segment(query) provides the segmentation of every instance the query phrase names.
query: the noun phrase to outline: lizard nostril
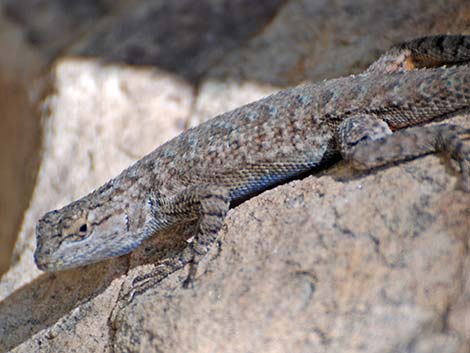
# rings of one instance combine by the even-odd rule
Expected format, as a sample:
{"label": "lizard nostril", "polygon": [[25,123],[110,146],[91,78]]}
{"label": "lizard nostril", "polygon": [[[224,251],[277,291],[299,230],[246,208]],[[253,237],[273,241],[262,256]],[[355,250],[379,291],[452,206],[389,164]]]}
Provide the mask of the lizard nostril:
{"label": "lizard nostril", "polygon": [[85,224],[83,224],[79,229],[80,232],[86,232],[87,230],[87,225]]}

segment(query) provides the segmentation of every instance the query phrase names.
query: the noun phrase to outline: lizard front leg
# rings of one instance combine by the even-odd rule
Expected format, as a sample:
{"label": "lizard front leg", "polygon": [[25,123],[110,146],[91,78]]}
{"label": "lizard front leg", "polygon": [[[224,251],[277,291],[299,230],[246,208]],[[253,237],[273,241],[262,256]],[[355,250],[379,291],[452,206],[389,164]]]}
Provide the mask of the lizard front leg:
{"label": "lizard front leg", "polygon": [[470,191],[470,146],[463,141],[470,139],[470,130],[455,125],[447,124],[415,127],[397,131],[393,133],[385,122],[369,116],[365,115],[348,118],[340,124],[338,131],[338,139],[342,156],[353,164],[354,168],[364,170],[382,166],[390,163],[408,160],[431,153],[444,152],[459,163],[462,182],[462,188],[466,191]]}
{"label": "lizard front leg", "polygon": [[133,295],[140,293],[153,286],[188,263],[192,265],[188,278],[185,282],[186,286],[194,277],[197,263],[208,251],[215,240],[224,220],[230,204],[229,191],[226,187],[212,184],[202,184],[188,187],[173,197],[163,197],[157,194],[151,195],[149,199],[151,214],[151,219],[149,223],[150,231],[155,231],[179,223],[184,223],[198,219],[195,237],[179,255],[164,262],[153,271],[142,276],[138,276],[133,282],[135,286]]}

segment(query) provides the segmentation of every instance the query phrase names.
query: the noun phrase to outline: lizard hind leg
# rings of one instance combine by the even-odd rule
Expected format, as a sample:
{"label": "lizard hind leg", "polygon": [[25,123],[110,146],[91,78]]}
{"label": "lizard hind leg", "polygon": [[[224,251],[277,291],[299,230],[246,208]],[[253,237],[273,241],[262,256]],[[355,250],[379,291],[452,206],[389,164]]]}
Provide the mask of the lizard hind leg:
{"label": "lizard hind leg", "polygon": [[395,162],[405,161],[436,152],[445,152],[459,164],[461,177],[462,187],[466,192],[470,191],[470,145],[464,142],[470,140],[470,130],[456,125],[446,124],[413,127],[392,133],[384,121],[364,115],[349,118],[342,122],[338,129],[338,138],[340,150],[343,158],[351,162],[354,168],[361,170],[371,169]]}
{"label": "lizard hind leg", "polygon": [[367,72],[391,73],[401,71],[409,71],[413,69],[426,68],[432,68],[447,65],[458,65],[470,63],[470,36],[466,35],[437,35],[433,36],[422,37],[393,46],[368,68]]}
{"label": "lizard hind leg", "polygon": [[202,184],[188,187],[174,197],[164,198],[156,194],[150,198],[152,218],[151,225],[155,229],[178,223],[186,223],[198,219],[195,235],[188,245],[178,256],[168,259],[156,267],[152,272],[135,278],[133,282],[133,290],[132,297],[155,285],[174,272],[182,268],[187,264],[191,265],[190,272],[185,285],[191,282],[195,274],[197,264],[208,251],[216,239],[218,233],[222,226],[230,204],[229,191],[226,187],[212,184]]}

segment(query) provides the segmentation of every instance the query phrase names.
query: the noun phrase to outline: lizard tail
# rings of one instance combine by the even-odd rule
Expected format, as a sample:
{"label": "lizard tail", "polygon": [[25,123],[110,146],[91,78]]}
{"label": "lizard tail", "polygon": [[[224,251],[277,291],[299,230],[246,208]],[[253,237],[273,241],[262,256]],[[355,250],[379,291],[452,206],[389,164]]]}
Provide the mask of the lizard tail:
{"label": "lizard tail", "polygon": [[376,72],[385,74],[398,72],[409,71],[416,69],[431,68],[435,68],[446,65],[464,65],[470,63],[470,36],[464,35],[437,35],[419,38],[393,46],[368,68],[366,72]]}

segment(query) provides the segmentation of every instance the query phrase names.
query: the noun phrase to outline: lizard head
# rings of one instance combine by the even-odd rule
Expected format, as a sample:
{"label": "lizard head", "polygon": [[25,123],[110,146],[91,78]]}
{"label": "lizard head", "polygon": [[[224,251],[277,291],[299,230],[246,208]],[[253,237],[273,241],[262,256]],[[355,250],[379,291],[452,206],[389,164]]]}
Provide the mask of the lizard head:
{"label": "lizard head", "polygon": [[34,256],[38,268],[45,271],[56,271],[85,265],[128,253],[138,246],[144,237],[134,233],[136,225],[135,223],[133,228],[130,219],[141,219],[135,215],[128,215],[129,210],[121,204],[115,204],[111,201],[101,204],[90,204],[85,198],[74,202],[60,209],[46,213],[37,223],[36,230],[37,247]]}

